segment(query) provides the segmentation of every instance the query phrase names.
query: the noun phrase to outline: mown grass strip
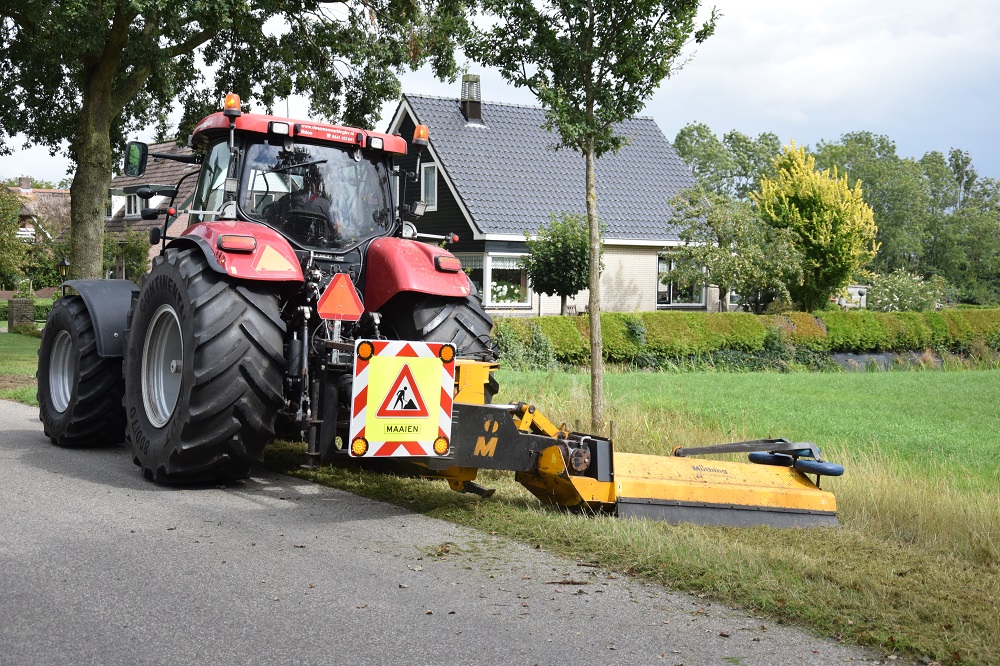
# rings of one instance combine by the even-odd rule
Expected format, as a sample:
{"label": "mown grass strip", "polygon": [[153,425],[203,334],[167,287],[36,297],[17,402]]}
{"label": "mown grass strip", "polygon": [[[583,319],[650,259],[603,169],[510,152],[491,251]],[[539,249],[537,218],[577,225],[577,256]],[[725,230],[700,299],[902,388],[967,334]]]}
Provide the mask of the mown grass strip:
{"label": "mown grass strip", "polygon": [[480,481],[498,489],[488,501],[451,492],[444,483],[392,477],[357,470],[326,467],[311,471],[301,469],[303,446],[277,442],[265,453],[268,465],[281,471],[494,534],[501,534],[582,562],[590,562],[665,585],[676,590],[706,593],[716,601],[736,605],[774,620],[801,624],[822,635],[915,657],[925,657],[944,663],[994,664],[1000,657],[994,638],[1000,630],[998,566],[973,563],[965,559],[870,536],[847,525],[842,529],[789,530],[716,528],[572,515],[542,506],[507,475],[483,472]]}

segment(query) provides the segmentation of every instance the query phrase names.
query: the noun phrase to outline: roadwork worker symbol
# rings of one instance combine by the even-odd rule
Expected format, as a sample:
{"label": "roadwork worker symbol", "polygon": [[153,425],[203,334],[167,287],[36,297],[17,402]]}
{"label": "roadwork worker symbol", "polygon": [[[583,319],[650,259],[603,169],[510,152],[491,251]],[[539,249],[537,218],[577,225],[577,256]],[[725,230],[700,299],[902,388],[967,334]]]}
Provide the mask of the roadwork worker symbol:
{"label": "roadwork worker symbol", "polygon": [[404,364],[376,413],[379,418],[393,418],[400,417],[427,418],[429,413],[409,365]]}

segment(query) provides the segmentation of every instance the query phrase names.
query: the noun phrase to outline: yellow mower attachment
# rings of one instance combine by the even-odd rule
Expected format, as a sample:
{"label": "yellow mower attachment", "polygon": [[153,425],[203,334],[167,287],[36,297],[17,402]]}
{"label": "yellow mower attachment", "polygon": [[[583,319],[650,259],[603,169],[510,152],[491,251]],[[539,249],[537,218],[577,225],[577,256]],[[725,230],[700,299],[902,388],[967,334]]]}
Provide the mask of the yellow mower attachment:
{"label": "yellow mower attachment", "polygon": [[[492,376],[497,364],[462,360],[456,364],[455,397],[452,414],[451,447],[448,456],[399,461],[422,476],[447,480],[453,489],[489,497],[494,492],[474,482],[479,469],[515,471],[515,479],[543,502],[582,511],[615,513],[619,516],[710,525],[747,526],[751,525],[792,526],[838,525],[835,496],[819,488],[819,476],[843,474],[843,467],[823,461],[815,444],[790,442],[783,439],[759,440],[697,448],[678,448],[668,457],[616,452],[611,439],[569,431],[564,424],[557,426],[534,406],[523,403],[500,405],[484,404],[495,392],[496,384]],[[688,457],[716,453],[748,453],[749,463]]]}

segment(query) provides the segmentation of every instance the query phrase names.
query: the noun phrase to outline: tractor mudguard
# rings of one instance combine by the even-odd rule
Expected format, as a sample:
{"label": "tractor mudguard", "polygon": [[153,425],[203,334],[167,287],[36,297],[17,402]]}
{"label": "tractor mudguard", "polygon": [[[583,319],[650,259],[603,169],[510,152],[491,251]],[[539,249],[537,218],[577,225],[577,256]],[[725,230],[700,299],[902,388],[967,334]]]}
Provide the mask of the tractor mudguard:
{"label": "tractor mudguard", "polygon": [[103,358],[122,357],[124,352],[125,331],[133,294],[138,293],[139,288],[129,280],[68,280],[63,285],[77,291],[83,299],[93,321],[98,355]]}
{"label": "tractor mudguard", "polygon": [[278,232],[262,224],[232,220],[197,223],[187,228],[180,237],[171,241],[167,247],[181,247],[193,244],[202,250],[211,269],[240,279],[256,281],[304,281],[300,264],[288,241]]}
{"label": "tractor mudguard", "polygon": [[459,298],[466,298],[473,292],[468,277],[462,270],[441,268],[438,257],[448,257],[454,262],[454,255],[444,249],[413,240],[390,237],[382,237],[373,241],[368,248],[364,300],[366,311],[377,311],[396,294],[403,292],[411,292]]}

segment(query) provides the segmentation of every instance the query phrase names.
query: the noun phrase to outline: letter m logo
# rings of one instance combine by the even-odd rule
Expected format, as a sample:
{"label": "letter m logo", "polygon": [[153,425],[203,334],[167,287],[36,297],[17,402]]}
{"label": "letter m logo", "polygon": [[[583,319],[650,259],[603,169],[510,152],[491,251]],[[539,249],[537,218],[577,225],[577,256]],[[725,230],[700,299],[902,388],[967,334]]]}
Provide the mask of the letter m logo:
{"label": "letter m logo", "polygon": [[476,456],[489,457],[493,457],[495,453],[498,438],[494,436],[487,441],[485,436],[480,436],[477,440],[473,455]]}

